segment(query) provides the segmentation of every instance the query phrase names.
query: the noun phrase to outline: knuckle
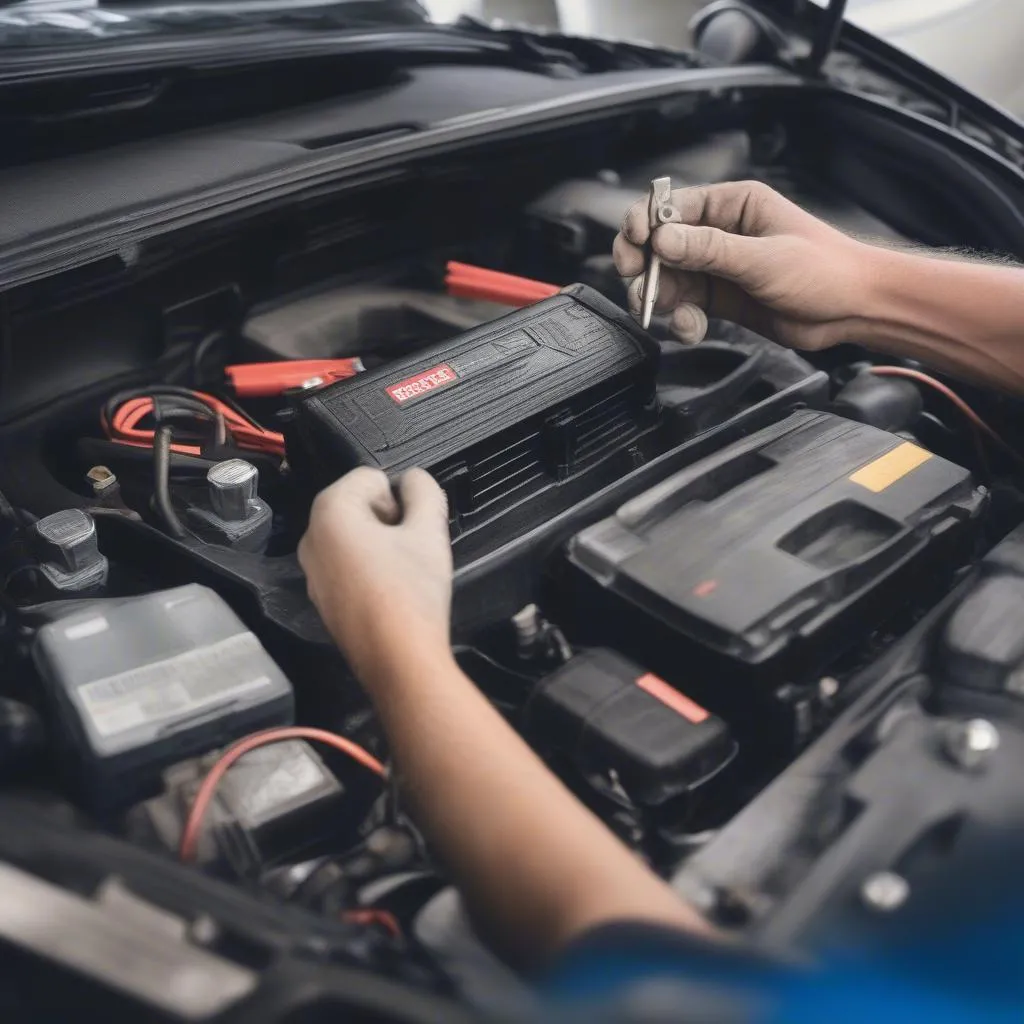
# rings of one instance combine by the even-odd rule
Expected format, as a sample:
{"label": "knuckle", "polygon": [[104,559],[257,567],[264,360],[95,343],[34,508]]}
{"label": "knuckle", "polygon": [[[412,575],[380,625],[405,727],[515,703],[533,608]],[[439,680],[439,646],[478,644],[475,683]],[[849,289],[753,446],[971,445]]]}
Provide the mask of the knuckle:
{"label": "knuckle", "polygon": [[723,253],[722,232],[714,228],[693,226],[666,225],[659,229],[657,248],[664,259],[679,269],[700,272],[707,271],[713,268],[721,258]]}
{"label": "knuckle", "polygon": [[310,521],[311,525],[324,515],[326,509],[332,501],[331,488],[327,488],[316,495],[311,505],[310,512]]}
{"label": "knuckle", "polygon": [[699,228],[690,233],[687,243],[687,250],[688,262],[699,269],[708,269],[716,264],[721,251],[721,236],[715,229]]}
{"label": "knuckle", "polygon": [[669,262],[685,264],[689,248],[689,236],[691,229],[678,225],[671,224],[660,227],[656,234],[655,246],[660,255]]}
{"label": "knuckle", "polygon": [[745,182],[746,194],[746,205],[749,215],[755,219],[780,198],[779,194],[771,187],[763,182],[756,181]]}
{"label": "knuckle", "polygon": [[703,219],[711,195],[712,187],[700,185],[696,186],[687,186],[674,191],[672,195],[673,205],[677,211],[681,222],[689,224],[697,224]]}
{"label": "knuckle", "polygon": [[380,470],[365,466],[360,466],[349,472],[346,477],[342,478],[343,482],[348,482],[350,485],[362,487],[371,485],[377,482],[382,478],[386,480],[385,474]]}

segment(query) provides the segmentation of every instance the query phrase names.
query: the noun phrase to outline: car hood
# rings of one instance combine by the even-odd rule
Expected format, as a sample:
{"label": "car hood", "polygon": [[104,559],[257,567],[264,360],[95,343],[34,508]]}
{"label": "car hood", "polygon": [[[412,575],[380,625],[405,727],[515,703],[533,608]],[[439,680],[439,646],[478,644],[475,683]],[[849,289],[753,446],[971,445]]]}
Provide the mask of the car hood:
{"label": "car hood", "polygon": [[209,32],[238,32],[277,27],[292,29],[390,27],[413,27],[431,24],[426,9],[415,0],[188,0],[182,3],[162,2],[122,4],[95,0],[0,0],[0,47],[41,48],[96,44],[105,41],[124,41],[173,36],[191,36]]}

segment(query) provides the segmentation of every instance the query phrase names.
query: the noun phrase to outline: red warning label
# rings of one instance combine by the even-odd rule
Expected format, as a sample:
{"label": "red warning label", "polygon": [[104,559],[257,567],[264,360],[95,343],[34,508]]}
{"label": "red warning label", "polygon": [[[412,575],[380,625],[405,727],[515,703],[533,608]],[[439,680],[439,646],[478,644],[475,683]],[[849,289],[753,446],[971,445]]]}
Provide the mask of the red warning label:
{"label": "red warning label", "polygon": [[386,388],[388,395],[399,405],[449,385],[457,381],[458,376],[452,367],[447,364],[441,364]]}
{"label": "red warning label", "polygon": [[709,712],[691,699],[675,689],[659,677],[650,672],[635,680],[637,685],[685,718],[693,724],[699,724],[709,718]]}

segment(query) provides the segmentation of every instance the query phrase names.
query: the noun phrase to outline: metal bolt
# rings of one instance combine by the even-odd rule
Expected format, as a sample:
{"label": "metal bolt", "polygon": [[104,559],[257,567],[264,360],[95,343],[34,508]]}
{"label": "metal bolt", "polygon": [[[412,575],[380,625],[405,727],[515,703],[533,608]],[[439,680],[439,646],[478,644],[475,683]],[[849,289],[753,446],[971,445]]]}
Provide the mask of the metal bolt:
{"label": "metal bolt", "polygon": [[945,739],[945,749],[947,754],[955,764],[964,769],[975,770],[983,766],[999,747],[999,734],[994,725],[985,719],[974,719],[961,723],[956,723],[948,729]]}
{"label": "metal bolt", "polygon": [[63,571],[69,573],[79,572],[99,561],[102,557],[99,552],[96,526],[91,516],[79,509],[68,509],[57,512],[37,521],[33,527],[41,561],[57,564]]}
{"label": "metal bolt", "polygon": [[219,936],[220,930],[216,922],[208,915],[204,914],[194,920],[189,930],[192,941],[199,945],[208,946],[215,942]]}
{"label": "metal bolt", "polygon": [[824,677],[819,681],[818,688],[818,694],[821,701],[825,703],[831,702],[838,694],[840,687],[839,681],[833,677]]}
{"label": "metal bolt", "polygon": [[893,912],[904,904],[910,893],[909,883],[903,877],[893,872],[883,871],[869,876],[861,886],[861,897],[864,903],[869,909],[880,912]]}
{"label": "metal bolt", "polygon": [[255,466],[241,459],[233,459],[220,462],[211,467],[207,474],[207,480],[211,504],[218,516],[227,521],[239,522],[245,520],[250,513],[250,502],[256,498],[258,485],[258,472]]}
{"label": "metal bolt", "polygon": [[521,658],[528,658],[532,656],[540,639],[541,629],[541,619],[539,609],[536,604],[530,604],[522,609],[511,618],[516,632],[518,653]]}

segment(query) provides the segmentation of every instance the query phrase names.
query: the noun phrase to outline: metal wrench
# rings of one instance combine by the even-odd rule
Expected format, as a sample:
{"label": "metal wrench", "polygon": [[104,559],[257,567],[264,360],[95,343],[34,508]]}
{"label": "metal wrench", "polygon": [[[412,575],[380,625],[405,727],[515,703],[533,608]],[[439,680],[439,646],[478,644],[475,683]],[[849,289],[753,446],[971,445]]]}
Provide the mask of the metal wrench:
{"label": "metal wrench", "polygon": [[[652,233],[660,225],[677,221],[679,216],[671,203],[671,177],[664,177],[651,180],[648,205],[649,225]],[[649,329],[659,288],[661,265],[661,260],[654,252],[649,241],[648,246],[648,259],[641,292],[641,324],[644,329]]]}

